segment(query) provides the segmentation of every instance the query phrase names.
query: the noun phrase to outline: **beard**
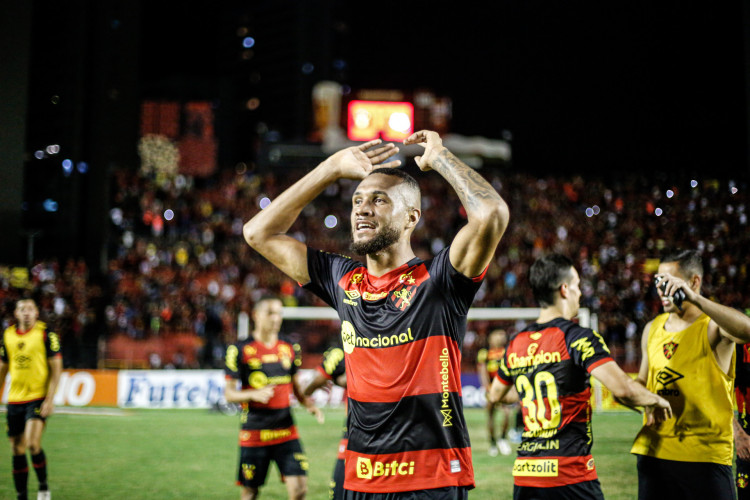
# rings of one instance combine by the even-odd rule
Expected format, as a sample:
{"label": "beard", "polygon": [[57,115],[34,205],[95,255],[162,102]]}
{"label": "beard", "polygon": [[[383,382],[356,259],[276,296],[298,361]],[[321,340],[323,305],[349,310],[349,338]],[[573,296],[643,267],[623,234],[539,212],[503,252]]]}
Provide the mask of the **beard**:
{"label": "beard", "polygon": [[395,243],[399,240],[400,234],[399,230],[394,227],[390,226],[384,228],[376,233],[370,240],[357,242],[352,240],[350,244],[350,249],[355,253],[359,255],[368,255],[377,253],[387,248]]}

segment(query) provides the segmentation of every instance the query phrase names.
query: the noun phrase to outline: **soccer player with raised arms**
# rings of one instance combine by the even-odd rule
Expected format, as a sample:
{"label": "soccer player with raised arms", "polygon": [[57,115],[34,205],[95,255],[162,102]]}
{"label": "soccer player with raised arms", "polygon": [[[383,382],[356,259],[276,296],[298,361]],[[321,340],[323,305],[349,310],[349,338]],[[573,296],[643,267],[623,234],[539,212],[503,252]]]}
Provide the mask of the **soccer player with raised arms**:
{"label": "soccer player with raised arms", "polygon": [[[405,145],[420,144],[425,151],[414,159],[422,171],[434,170],[453,187],[468,217],[449,245],[428,261],[417,258],[409,240],[421,216],[420,189],[413,177],[396,168],[401,162],[390,159],[399,149],[376,140],[335,153],[294,184],[244,225],[246,242],[277,267],[338,311],[345,354],[349,408],[348,424],[349,438],[346,454],[345,493],[346,500],[415,499],[446,500],[466,499],[474,483],[470,444],[461,401],[460,362],[467,312],[508,223],[508,206],[488,182],[444,147],[437,132],[419,131],[404,140]],[[309,247],[287,234],[300,212],[328,186],[343,178],[361,180],[352,195],[351,222],[352,251],[365,257],[365,263]]]}

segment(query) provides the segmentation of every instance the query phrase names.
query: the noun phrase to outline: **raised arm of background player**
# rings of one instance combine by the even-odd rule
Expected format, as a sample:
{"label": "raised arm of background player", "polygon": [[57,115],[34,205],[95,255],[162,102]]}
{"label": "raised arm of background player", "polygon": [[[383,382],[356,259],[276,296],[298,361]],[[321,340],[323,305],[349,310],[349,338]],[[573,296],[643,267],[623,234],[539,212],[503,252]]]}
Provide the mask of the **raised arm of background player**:
{"label": "raised arm of background player", "polygon": [[379,139],[339,151],[328,158],[286,190],[244,225],[243,232],[246,242],[261,255],[292,279],[304,284],[310,281],[307,263],[307,248],[305,244],[286,234],[303,209],[331,184],[342,178],[353,179],[362,179],[374,169],[381,167],[396,167],[401,164],[399,160],[383,163],[397,153],[398,149],[392,143],[373,149],[383,141]]}
{"label": "raised arm of background player", "polygon": [[434,170],[440,174],[455,190],[467,214],[467,224],[458,231],[451,245],[449,259],[454,268],[466,277],[475,277],[481,275],[486,269],[493,257],[497,246],[508,225],[509,213],[507,204],[497,192],[482,176],[462,162],[442,145],[442,140],[436,132],[423,130],[413,134],[404,141],[405,145],[418,144],[425,148],[423,155],[415,158],[417,164],[422,171]]}
{"label": "raised arm of background player", "polygon": [[[591,374],[613,393],[615,398],[624,405],[633,408],[640,406],[648,409],[647,414],[648,418],[647,425],[662,421],[672,417],[672,410],[668,401],[661,397],[649,391],[630,377],[613,361],[608,361],[591,370]],[[492,384],[488,398],[489,402],[498,402],[511,403],[518,400],[518,394],[512,385],[505,385],[496,376]]]}

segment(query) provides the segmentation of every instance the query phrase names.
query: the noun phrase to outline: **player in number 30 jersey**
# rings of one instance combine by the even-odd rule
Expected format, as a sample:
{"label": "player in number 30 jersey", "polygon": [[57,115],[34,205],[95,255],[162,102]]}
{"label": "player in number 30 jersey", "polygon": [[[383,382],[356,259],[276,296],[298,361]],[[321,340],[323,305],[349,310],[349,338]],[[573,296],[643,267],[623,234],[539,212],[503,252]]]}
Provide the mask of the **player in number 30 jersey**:
{"label": "player in number 30 jersey", "polygon": [[671,410],[666,400],[648,391],[625,374],[612,359],[604,341],[598,333],[588,328],[584,328],[571,321],[578,311],[580,298],[579,277],[570,260],[563,256],[554,254],[535,261],[529,275],[534,295],[542,309],[537,321],[514,336],[509,343],[502,363],[490,392],[490,401],[502,400],[509,402],[520,399],[524,423],[524,431],[513,468],[514,484],[514,499],[541,498],[549,499],[562,498],[603,499],[593,459],[590,452],[593,442],[591,415],[589,375],[593,375],[612,391],[615,396],[630,406],[652,406],[662,409],[655,414],[660,420],[671,416]]}

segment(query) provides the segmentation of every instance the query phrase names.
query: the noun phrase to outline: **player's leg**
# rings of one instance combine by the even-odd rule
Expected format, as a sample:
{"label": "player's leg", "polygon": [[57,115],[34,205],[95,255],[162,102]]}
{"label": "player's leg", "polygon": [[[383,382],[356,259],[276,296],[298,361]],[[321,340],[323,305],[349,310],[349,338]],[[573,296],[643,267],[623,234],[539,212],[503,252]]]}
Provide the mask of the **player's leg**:
{"label": "player's leg", "polygon": [[50,496],[47,480],[47,472],[46,457],[42,447],[42,437],[45,427],[45,420],[36,415],[32,418],[30,418],[26,421],[25,432],[25,437],[32,464],[36,474],[39,484],[39,489],[38,500],[49,500]]}
{"label": "player's leg", "polygon": [[487,401],[486,407],[487,421],[487,429],[489,441],[489,452],[490,456],[497,456],[498,452],[496,435],[495,430],[495,420],[494,416],[496,411],[496,405]]}
{"label": "player's leg", "polygon": [[24,432],[25,424],[25,405],[9,404],[7,408],[8,435],[11,447],[12,455],[12,472],[14,484],[17,494],[17,499],[22,500],[27,500],[28,464],[26,456],[26,445]]}
{"label": "player's leg", "polygon": [[303,500],[307,492],[307,477],[308,463],[306,455],[304,453],[299,440],[295,439],[271,447],[271,457],[276,463],[285,482],[288,494],[290,500]]}
{"label": "player's leg", "polygon": [[242,486],[240,500],[254,500],[258,498],[258,494],[259,492],[258,488],[254,488]]}
{"label": "player's leg", "polygon": [[501,419],[501,433],[500,438],[497,442],[497,447],[502,455],[511,455],[512,449],[508,440],[508,433],[510,425],[510,408],[506,405],[500,405]]}
{"label": "player's leg", "polygon": [[240,455],[239,460],[237,484],[241,486],[241,500],[255,500],[258,496],[260,487],[264,484],[270,462],[269,447],[240,447]]}
{"label": "player's leg", "polygon": [[304,500],[307,492],[307,476],[284,476],[285,482],[289,500]]}

